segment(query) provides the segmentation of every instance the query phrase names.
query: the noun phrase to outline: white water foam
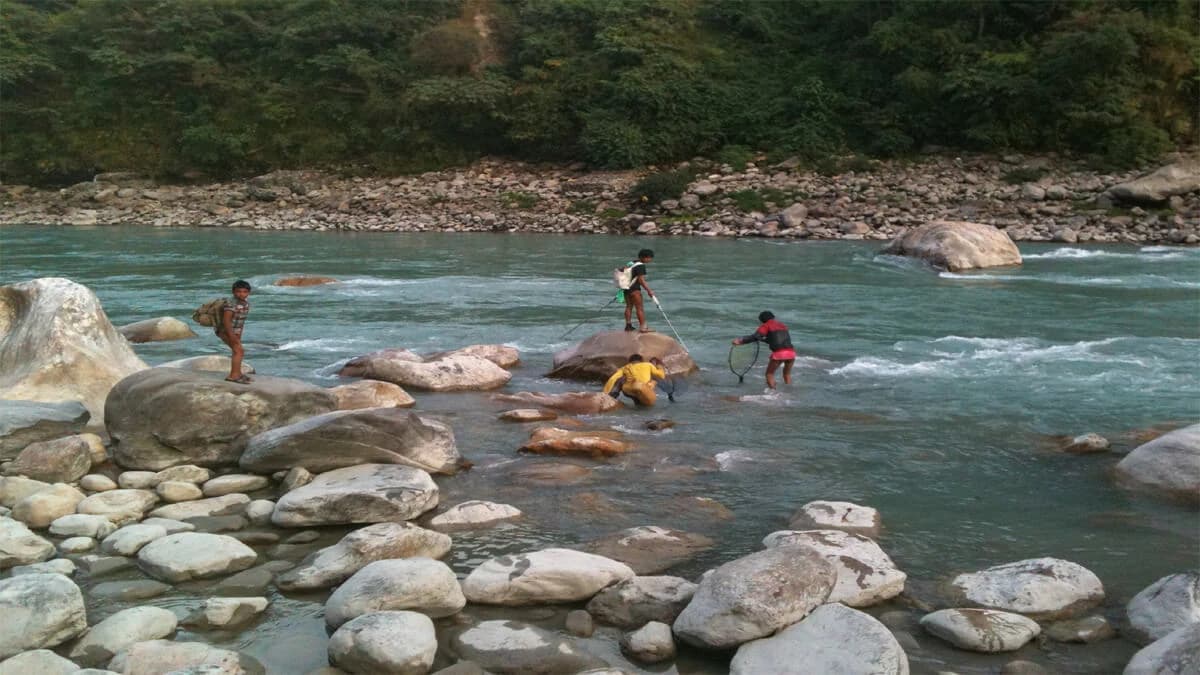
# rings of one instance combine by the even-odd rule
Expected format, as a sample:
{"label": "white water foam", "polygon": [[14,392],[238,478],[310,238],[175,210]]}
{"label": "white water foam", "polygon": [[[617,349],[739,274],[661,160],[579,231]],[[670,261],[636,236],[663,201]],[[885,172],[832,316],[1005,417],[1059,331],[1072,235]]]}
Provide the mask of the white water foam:
{"label": "white water foam", "polygon": [[721,471],[730,471],[736,464],[753,462],[756,458],[750,451],[744,450],[730,450],[720,452],[714,455],[714,460]]}
{"label": "white water foam", "polygon": [[357,344],[363,344],[364,340],[349,338],[319,338],[315,339],[304,339],[285,342],[274,349],[278,351],[297,351],[333,353],[346,351]]}
{"label": "white water foam", "polygon": [[1177,280],[1166,276],[1145,274],[1126,277],[1079,277],[1064,275],[1044,275],[1032,274],[1026,275],[971,273],[957,273],[944,271],[939,273],[940,278],[962,281],[995,283],[1002,281],[1037,282],[1066,285],[1122,287],[1133,289],[1179,288],[1200,288],[1200,282]]}
{"label": "white water foam", "polygon": [[1024,260],[1051,259],[1136,259],[1146,261],[1157,261],[1181,259],[1187,257],[1187,253],[1183,250],[1166,247],[1142,247],[1138,253],[1128,253],[1105,250],[1064,247],[1056,249],[1043,253],[1035,253],[1023,255]]}

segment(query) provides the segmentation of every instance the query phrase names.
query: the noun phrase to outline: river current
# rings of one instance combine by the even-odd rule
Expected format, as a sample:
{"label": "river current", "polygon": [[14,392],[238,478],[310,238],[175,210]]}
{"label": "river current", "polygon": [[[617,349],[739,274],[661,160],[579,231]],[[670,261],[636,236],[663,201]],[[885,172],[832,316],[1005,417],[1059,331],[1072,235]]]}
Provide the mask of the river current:
{"label": "river current", "polygon": [[[709,567],[761,548],[762,537],[785,526],[795,508],[814,499],[848,500],[879,508],[886,528],[878,541],[908,576],[915,596],[958,573],[1025,558],[1054,556],[1081,563],[1102,578],[1108,597],[1103,612],[1118,620],[1129,597],[1162,576],[1198,566],[1200,525],[1196,512],[1123,491],[1110,480],[1111,467],[1149,430],[1164,430],[1200,421],[1200,250],[1168,247],[1021,245],[1024,266],[958,274],[939,273],[911,260],[878,255],[879,243],[532,235],[368,234],[20,226],[0,229],[0,265],[5,283],[45,276],[65,276],[94,289],[115,325],[166,315],[188,320],[194,308],[244,277],[255,286],[245,336],[249,361],[261,372],[335,386],[337,365],[349,357],[389,346],[432,352],[485,342],[517,346],[523,359],[506,390],[571,391],[595,386],[547,379],[553,353],[598,330],[621,328],[619,304],[598,311],[613,295],[609,271],[645,246],[656,251],[648,278],[675,328],[701,367],[674,402],[585,420],[627,431],[637,448],[621,459],[596,464],[581,482],[541,485],[512,479],[515,469],[538,460],[515,453],[529,428],[496,422],[495,413],[508,408],[483,393],[415,393],[418,411],[449,422],[474,470],[439,480],[445,505],[472,498],[512,503],[528,515],[519,525],[456,537],[451,563],[461,574],[492,554],[576,543],[634,525],[652,524],[699,532],[717,540],[714,549],[673,572],[694,579]],[[325,658],[319,599],[273,597],[281,611],[273,624],[225,639],[282,673],[315,669]],[[788,324],[799,356],[793,384],[775,397],[762,396],[762,359],[741,385],[726,365],[730,338],[752,332],[763,309]],[[1041,662],[1059,672],[1099,672],[1124,663],[1137,647],[1122,639],[1091,646],[1026,647],[1016,656]],[[989,672],[1015,655],[993,657],[954,651],[919,635],[923,649],[909,654],[915,671]],[[202,328],[200,338],[134,347],[150,364],[224,349]],[[1088,432],[1109,437],[1115,452],[1087,457],[1058,454],[1054,437]],[[295,274],[332,275],[339,283],[305,288],[275,287],[274,279]],[[698,655],[679,660],[678,672],[721,672],[723,665]],[[641,422],[660,416],[677,422],[668,432],[644,432]],[[650,326],[671,334],[662,313],[649,306]],[[591,316],[592,320],[564,340],[563,332]]]}

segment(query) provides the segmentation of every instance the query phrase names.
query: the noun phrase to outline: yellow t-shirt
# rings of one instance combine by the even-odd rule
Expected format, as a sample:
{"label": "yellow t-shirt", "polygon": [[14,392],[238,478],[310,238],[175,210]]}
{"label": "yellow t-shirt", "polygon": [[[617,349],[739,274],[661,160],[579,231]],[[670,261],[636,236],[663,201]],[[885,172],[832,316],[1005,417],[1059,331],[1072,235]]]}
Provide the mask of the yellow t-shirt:
{"label": "yellow t-shirt", "polygon": [[662,369],[649,362],[639,362],[627,364],[613,374],[606,383],[603,390],[606,394],[610,393],[613,387],[620,378],[626,378],[626,384],[637,382],[646,383],[651,382],[652,378],[665,379],[665,373]]}

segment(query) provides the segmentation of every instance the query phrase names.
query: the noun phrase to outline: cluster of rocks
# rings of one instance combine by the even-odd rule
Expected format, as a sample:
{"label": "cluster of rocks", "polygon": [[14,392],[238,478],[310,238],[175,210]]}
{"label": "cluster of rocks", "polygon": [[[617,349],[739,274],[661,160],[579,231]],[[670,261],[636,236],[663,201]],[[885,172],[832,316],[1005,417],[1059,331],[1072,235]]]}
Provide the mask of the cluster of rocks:
{"label": "cluster of rocks", "polygon": [[[1014,156],[929,157],[916,162],[868,162],[826,175],[802,168],[796,159],[773,164],[758,160],[740,169],[693,159],[698,175],[681,197],[656,204],[632,201],[629,192],[639,175],[634,172],[589,172],[579,165],[560,167],[488,159],[464,168],[393,178],[345,178],[313,171],[279,171],[242,181],[196,186],[161,185],[129,173],[108,173],[59,191],[8,185],[1,190],[0,223],[111,224],[325,230],[590,233],[618,233],[831,239],[893,239],[914,226],[941,220],[978,222],[1004,229],[1016,241],[1199,243],[1200,229],[1200,162],[1189,156],[1172,157],[1172,163],[1145,176],[1142,171],[1102,173],[1065,159]],[[749,203],[739,198],[754,194]]]}
{"label": "cluster of rocks", "polygon": [[[513,506],[474,499],[445,508],[435,476],[452,475],[466,466],[449,425],[406,409],[414,401],[399,385],[427,391],[489,390],[505,384],[520,355],[510,347],[477,345],[427,356],[396,349],[364,355],[345,363],[346,375],[375,378],[328,389],[281,378],[257,377],[250,386],[225,382],[202,361],[138,368],[111,383],[101,404],[103,426],[95,426],[84,399],[93,392],[65,376],[38,384],[68,402],[6,401],[0,420],[0,672],[72,672],[95,667],[119,673],[257,673],[263,667],[247,654],[174,637],[181,625],[193,633],[246,629],[276,610],[266,592],[332,591],[324,605],[328,661],[343,673],[424,673],[446,664],[455,672],[623,672],[622,664],[667,664],[684,648],[731,653],[731,672],[910,672],[907,650],[920,649],[911,631],[919,630],[961,649],[985,653],[1014,651],[1036,638],[1086,643],[1113,637],[1115,628],[1093,610],[1106,598],[1100,579],[1077,563],[1051,558],[1023,560],[956,576],[946,584],[942,606],[873,616],[862,610],[897,599],[909,580],[877,542],[883,519],[875,509],[846,501],[803,504],[785,530],[766,533],[762,547],[692,579],[661,575],[715,545],[704,536],[661,527],[637,526],[574,548],[551,547],[476,561],[462,580],[445,562],[457,532],[490,527],[524,516]],[[0,358],[23,363],[26,372],[48,372],[36,333],[78,360],[117,353],[126,340],[115,333],[89,290],[64,280],[38,280],[0,291],[35,305],[5,314],[14,317],[0,332]],[[1200,644],[1200,573],[1187,572],[1160,579],[1128,604],[1129,631],[1146,644],[1126,672],[1169,672],[1192,662]],[[1133,451],[1117,470],[1139,487],[1171,498],[1200,486],[1200,424],[1165,435]],[[663,337],[619,333],[594,341],[606,349],[565,351],[555,361],[590,379],[602,370],[608,347],[626,353],[632,347],[673,359],[684,373],[695,366]],[[535,427],[524,450],[602,457],[629,451],[629,441],[609,431]],[[573,411],[597,412],[602,394],[521,392],[494,396],[539,406],[500,414],[506,422],[545,421]],[[194,594],[184,616],[147,603],[101,617],[88,607],[77,577],[92,596],[137,603],[178,588]],[[523,620],[517,608],[578,603],[558,631]],[[584,639],[600,630],[615,631],[622,661],[596,652]],[[322,529],[331,525],[352,528],[339,541],[321,548]],[[93,312],[51,320],[51,304]],[[1102,445],[1082,436],[1071,447]],[[139,578],[103,581],[118,572]]]}

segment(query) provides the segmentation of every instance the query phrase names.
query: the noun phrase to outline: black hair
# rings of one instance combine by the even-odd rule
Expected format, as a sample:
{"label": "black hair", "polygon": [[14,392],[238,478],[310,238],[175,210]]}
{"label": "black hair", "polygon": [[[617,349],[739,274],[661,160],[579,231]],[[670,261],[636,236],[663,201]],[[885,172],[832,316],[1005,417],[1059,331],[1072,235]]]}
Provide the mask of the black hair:
{"label": "black hair", "polygon": [[233,283],[232,288],[233,291],[243,288],[247,290],[251,290],[251,285],[247,281],[239,279]]}
{"label": "black hair", "polygon": [[643,362],[643,357],[639,354],[634,354],[629,357],[628,362],[632,363]]}
{"label": "black hair", "polygon": [[653,250],[649,249],[641,249],[638,253],[638,259],[645,258],[654,258],[654,254]]}
{"label": "black hair", "polygon": [[759,322],[764,323],[775,318],[775,316],[772,312],[768,311],[762,311],[758,316]]}

